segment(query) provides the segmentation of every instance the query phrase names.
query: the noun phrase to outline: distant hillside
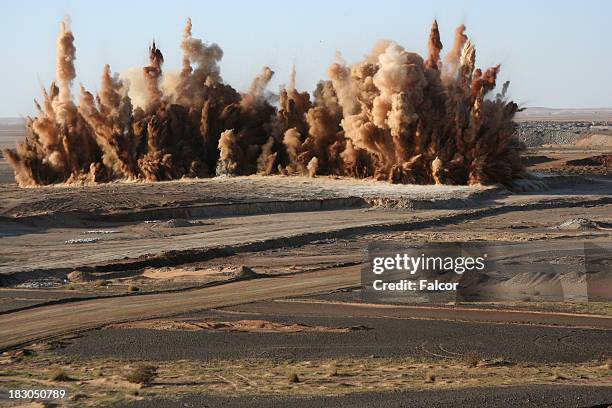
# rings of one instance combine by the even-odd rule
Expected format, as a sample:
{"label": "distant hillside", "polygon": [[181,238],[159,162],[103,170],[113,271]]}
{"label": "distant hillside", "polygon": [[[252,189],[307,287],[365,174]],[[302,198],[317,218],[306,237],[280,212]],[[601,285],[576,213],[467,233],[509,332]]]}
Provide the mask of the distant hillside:
{"label": "distant hillside", "polygon": [[12,117],[0,117],[0,125],[10,125],[8,126],[15,125],[20,125],[24,126],[25,124],[25,120],[24,118]]}
{"label": "distant hillside", "polygon": [[519,112],[516,116],[516,121],[588,121],[593,122],[612,121],[612,108],[569,108],[559,109],[540,107],[527,107],[523,112]]}
{"label": "distant hillside", "polygon": [[7,148],[14,148],[17,142],[23,139],[25,132],[25,119],[21,118],[0,118],[0,149]]}

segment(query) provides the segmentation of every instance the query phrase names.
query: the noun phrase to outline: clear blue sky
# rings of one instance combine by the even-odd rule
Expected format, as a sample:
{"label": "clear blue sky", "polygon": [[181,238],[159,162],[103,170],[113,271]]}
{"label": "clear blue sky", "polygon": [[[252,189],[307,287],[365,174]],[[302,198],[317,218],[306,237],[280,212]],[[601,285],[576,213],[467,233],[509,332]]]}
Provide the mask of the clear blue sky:
{"label": "clear blue sky", "polygon": [[34,113],[32,100],[39,97],[41,84],[47,85],[54,77],[54,49],[59,23],[66,14],[70,15],[77,48],[77,80],[93,90],[97,89],[103,63],[110,63],[113,71],[120,72],[147,63],[147,45],[154,37],[165,56],[167,69],[179,68],[181,58],[179,46],[186,17],[193,18],[195,36],[221,45],[225,54],[221,67],[224,80],[242,91],[265,64],[277,73],[271,85],[273,91],[286,82],[293,62],[297,65],[298,87],[310,90],[325,73],[338,49],[350,63],[359,60],[378,39],[392,39],[411,50],[424,53],[431,21],[438,18],[445,50],[450,48],[455,27],[464,21],[477,48],[478,65],[484,67],[497,63],[502,63],[501,80],[511,79],[511,96],[518,102],[532,106],[567,107],[612,107],[612,1],[601,0],[573,1],[465,1],[310,1],[131,1],[79,1],[59,0],[53,1],[5,0],[0,7],[0,48],[2,55],[0,66],[0,116],[22,116]]}

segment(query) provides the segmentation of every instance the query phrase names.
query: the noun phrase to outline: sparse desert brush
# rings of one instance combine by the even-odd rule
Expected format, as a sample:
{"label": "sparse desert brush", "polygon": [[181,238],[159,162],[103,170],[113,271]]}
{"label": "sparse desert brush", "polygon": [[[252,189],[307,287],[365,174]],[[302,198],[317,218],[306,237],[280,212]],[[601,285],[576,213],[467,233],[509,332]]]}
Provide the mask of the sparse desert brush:
{"label": "sparse desert brush", "polygon": [[289,372],[287,376],[288,378],[289,383],[299,383],[300,381],[300,379],[297,373],[292,371],[293,372]]}
{"label": "sparse desert brush", "polygon": [[428,383],[434,383],[436,380],[436,376],[434,372],[432,371],[428,371],[425,376],[425,382]]}
{"label": "sparse desert brush", "polygon": [[463,358],[465,363],[469,367],[476,367],[480,361],[480,356],[475,352],[471,351],[471,352],[466,353]]}
{"label": "sparse desert brush", "polygon": [[338,370],[336,365],[334,364],[330,367],[329,376],[332,377],[338,376]]}
{"label": "sparse desert brush", "polygon": [[29,349],[25,348],[23,349],[18,350],[11,356],[16,360],[20,360],[26,358],[31,357],[35,355],[34,351],[33,351]]}
{"label": "sparse desert brush", "polygon": [[95,281],[94,284],[96,287],[100,287],[108,285],[110,283],[106,280],[102,279],[99,279]]}
{"label": "sparse desert brush", "polygon": [[612,370],[612,357],[611,357],[607,359],[605,363],[605,367],[609,370]]}
{"label": "sparse desert brush", "polygon": [[65,370],[61,369],[54,369],[50,374],[49,379],[52,381],[63,382],[68,381],[72,381],[73,379]]}
{"label": "sparse desert brush", "polygon": [[131,383],[140,384],[144,386],[150,385],[157,376],[157,366],[148,364],[143,364],[135,367],[125,374],[124,378]]}
{"label": "sparse desert brush", "polygon": [[73,396],[71,398],[72,401],[80,401],[80,400],[88,398],[87,394],[77,392],[79,393],[73,394]]}
{"label": "sparse desert brush", "polygon": [[128,291],[131,292],[139,292],[140,290],[139,286],[131,285],[128,287]]}

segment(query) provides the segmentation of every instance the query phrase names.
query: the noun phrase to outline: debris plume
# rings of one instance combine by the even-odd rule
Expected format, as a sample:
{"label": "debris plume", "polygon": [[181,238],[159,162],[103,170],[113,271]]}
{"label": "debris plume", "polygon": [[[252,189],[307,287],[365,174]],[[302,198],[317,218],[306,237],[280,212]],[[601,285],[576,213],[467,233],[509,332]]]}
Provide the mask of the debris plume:
{"label": "debris plume", "polygon": [[13,150],[5,150],[4,154],[14,170],[17,183],[23,187],[62,183],[109,182],[115,180],[155,181],[223,175],[273,174],[315,176],[330,175],[384,180],[393,183],[442,184],[510,184],[527,175],[519,157],[523,147],[516,137],[513,118],[519,107],[506,99],[507,84],[491,99],[488,94],[496,87],[500,65],[483,70],[476,67],[476,52],[463,24],[456,29],[454,45],[443,58],[438,23],[434,21],[430,32],[426,59],[394,42],[380,41],[362,61],[349,65],[339,53],[327,71],[328,79],[321,80],[312,94],[296,89],[296,69],[294,65],[287,86],[275,95],[266,89],[275,72],[265,66],[246,92],[239,92],[223,81],[219,65],[224,53],[219,46],[192,37],[192,20],[188,19],[180,45],[183,55],[180,72],[163,71],[164,56],[153,40],[149,48],[149,64],[124,76],[113,74],[109,65],[103,67],[99,89],[96,96],[81,85],[78,104],[74,102],[71,89],[76,78],[74,36],[67,21],[61,23],[57,42],[56,79],[42,94],[42,103],[36,102],[38,116],[27,119],[27,138]]}

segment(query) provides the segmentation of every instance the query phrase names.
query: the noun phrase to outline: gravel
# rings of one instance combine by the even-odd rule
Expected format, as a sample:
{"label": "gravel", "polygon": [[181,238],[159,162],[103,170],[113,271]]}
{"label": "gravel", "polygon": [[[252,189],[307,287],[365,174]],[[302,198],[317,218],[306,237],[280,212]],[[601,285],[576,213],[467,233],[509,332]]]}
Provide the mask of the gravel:
{"label": "gravel", "polygon": [[612,122],[594,122],[572,121],[563,122],[547,121],[531,121],[518,123],[517,132],[520,140],[525,143],[528,147],[535,147],[550,144],[574,144],[582,135],[602,126],[611,126]]}

